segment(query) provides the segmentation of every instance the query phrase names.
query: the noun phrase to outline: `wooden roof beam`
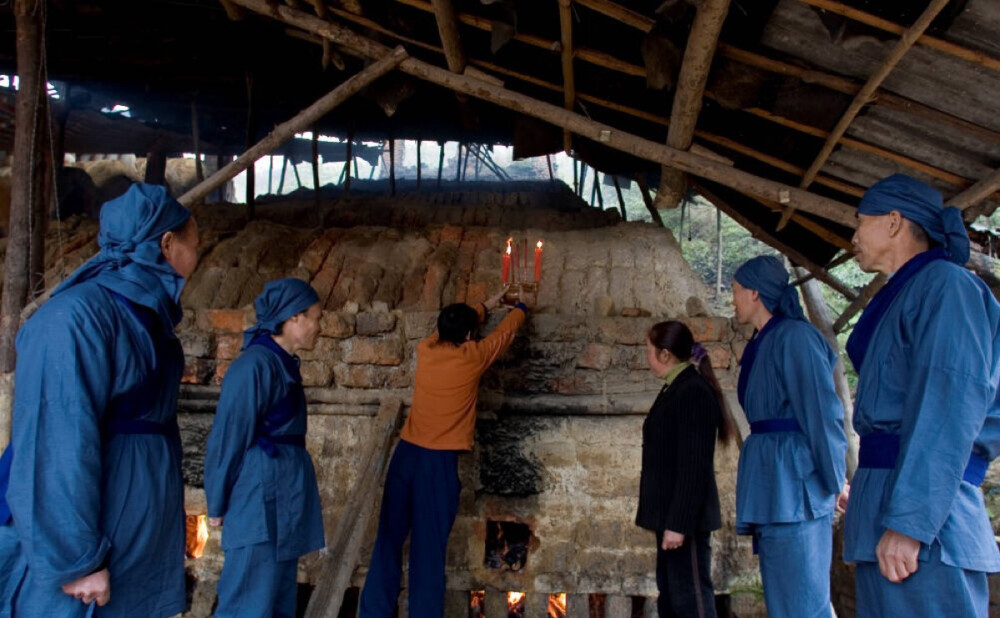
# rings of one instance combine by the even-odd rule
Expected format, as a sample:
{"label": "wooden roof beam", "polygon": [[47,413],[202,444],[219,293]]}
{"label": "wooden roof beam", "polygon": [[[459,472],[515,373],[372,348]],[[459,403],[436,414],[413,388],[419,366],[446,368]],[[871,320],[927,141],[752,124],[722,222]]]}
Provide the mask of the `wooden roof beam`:
{"label": "wooden roof beam", "polygon": [[451,0],[431,0],[439,34],[449,70],[455,73],[463,73],[467,63],[458,28],[458,21]]}
{"label": "wooden roof beam", "polygon": [[[858,92],[828,137],[819,153],[801,180],[799,186],[804,189],[809,187],[853,121],[866,105],[875,100],[875,94],[880,86],[950,0],[933,0],[912,26],[906,30],[881,65]],[[779,231],[786,225],[794,211],[794,207],[788,206],[778,224]]]}
{"label": "wooden roof beam", "polygon": [[[800,2],[850,19],[881,30],[901,36],[905,32],[906,27],[896,23],[832,0],[797,0]],[[917,39],[917,44],[924,46],[995,71],[1000,71],[1000,59],[994,57],[979,51],[973,50],[939,38],[924,34]]]}
{"label": "wooden roof beam", "polygon": [[[615,149],[656,163],[665,164],[739,190],[786,205],[793,203],[801,210],[852,227],[856,224],[855,209],[848,204],[732,168],[709,158],[678,150],[620,131],[609,125],[593,121],[581,115],[484,81],[480,79],[454,73],[414,58],[408,58],[398,65],[400,70],[415,77],[544,121]],[[389,52],[389,48],[343,27],[282,6],[272,12],[266,0],[230,0],[248,9],[330,39],[334,43],[352,50],[359,56],[379,59]]]}
{"label": "wooden roof beam", "polygon": [[[729,10],[729,0],[703,0],[699,6],[689,34],[674,96],[666,145],[685,151],[691,146],[702,104],[703,94],[721,30]],[[686,178],[673,168],[663,167],[661,171],[661,181],[656,197],[657,207],[676,207],[683,198],[686,190]]]}
{"label": "wooden roof beam", "polygon": [[946,204],[955,206],[965,211],[964,216],[966,221],[972,221],[984,212],[982,201],[1000,189],[1000,168],[989,174],[961,193],[946,201]]}
{"label": "wooden roof beam", "polygon": [[[573,32],[571,0],[559,0],[560,29],[561,37],[561,58],[564,101],[564,108],[571,111],[575,108],[575,83],[573,61]],[[568,155],[572,153],[572,133],[564,130],[563,136],[564,150]]]}

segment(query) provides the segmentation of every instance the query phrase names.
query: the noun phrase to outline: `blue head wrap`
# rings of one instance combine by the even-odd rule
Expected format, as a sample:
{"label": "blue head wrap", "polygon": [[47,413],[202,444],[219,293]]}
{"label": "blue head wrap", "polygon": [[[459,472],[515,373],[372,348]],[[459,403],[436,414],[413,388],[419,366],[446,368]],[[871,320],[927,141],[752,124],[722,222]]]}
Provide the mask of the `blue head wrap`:
{"label": "blue head wrap", "polygon": [[313,305],[319,302],[318,294],[307,282],[294,278],[286,278],[267,283],[262,293],[258,295],[254,302],[257,320],[256,324],[244,332],[244,348],[249,345],[256,336],[263,334],[273,334],[277,332],[280,325],[290,318],[305,311]]}
{"label": "blue head wrap", "polygon": [[734,278],[741,286],[757,291],[761,300],[765,307],[772,315],[788,317],[793,319],[806,320],[800,304],[796,288],[790,285],[788,279],[788,273],[780,260],[772,256],[758,256],[747,261],[736,271]]}
{"label": "blue head wrap", "polygon": [[96,279],[99,284],[157,312],[163,322],[172,328],[179,322],[181,314],[178,303],[184,280],[165,259],[162,253],[160,242],[163,235],[184,225],[191,216],[191,212],[171,197],[164,186],[135,183],[122,195],[105,203],[100,212],[99,252],[71,275],[53,292],[53,296],[91,279]]}
{"label": "blue head wrap", "polygon": [[950,260],[961,265],[967,264],[970,254],[970,243],[960,210],[954,207],[944,207],[941,194],[934,188],[914,178],[901,174],[894,174],[872,185],[864,195],[858,207],[858,214],[878,216],[887,214],[896,209],[903,217],[919,225],[927,234],[930,239],[943,247],[948,252]]}

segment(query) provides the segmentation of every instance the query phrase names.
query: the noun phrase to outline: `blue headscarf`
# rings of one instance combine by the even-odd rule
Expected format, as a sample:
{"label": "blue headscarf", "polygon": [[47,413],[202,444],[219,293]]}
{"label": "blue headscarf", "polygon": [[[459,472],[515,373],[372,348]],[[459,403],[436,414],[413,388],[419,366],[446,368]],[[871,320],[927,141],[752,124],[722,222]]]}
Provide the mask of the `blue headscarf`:
{"label": "blue headscarf", "polygon": [[934,188],[914,178],[901,174],[894,174],[872,185],[864,195],[858,207],[858,214],[878,216],[887,214],[895,209],[905,218],[914,222],[924,229],[930,239],[945,248],[951,261],[964,266],[968,261],[970,254],[970,243],[960,210],[954,207],[944,207],[941,194]]}
{"label": "blue headscarf", "polygon": [[734,278],[742,287],[758,291],[761,302],[772,315],[787,317],[793,319],[806,320],[799,301],[797,289],[788,282],[789,275],[781,261],[777,258],[772,256],[758,256],[747,261],[736,271]]}
{"label": "blue headscarf", "polygon": [[257,321],[255,325],[245,331],[243,347],[245,348],[259,335],[277,333],[279,326],[288,319],[307,310],[311,306],[319,302],[318,294],[307,282],[294,278],[286,278],[266,283],[263,291],[254,301]]}
{"label": "blue headscarf", "polygon": [[99,252],[71,275],[53,292],[53,296],[92,279],[102,286],[154,311],[170,331],[180,321],[181,312],[178,302],[185,281],[163,257],[160,242],[163,235],[184,225],[191,218],[191,212],[171,197],[163,186],[135,182],[123,195],[104,203],[100,213]]}

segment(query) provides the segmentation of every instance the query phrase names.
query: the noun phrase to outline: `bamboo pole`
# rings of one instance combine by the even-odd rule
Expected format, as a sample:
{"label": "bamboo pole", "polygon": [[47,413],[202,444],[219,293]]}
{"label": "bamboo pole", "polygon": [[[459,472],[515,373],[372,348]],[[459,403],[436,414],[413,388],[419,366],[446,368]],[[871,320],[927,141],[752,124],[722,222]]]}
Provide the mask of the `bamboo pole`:
{"label": "bamboo pole", "polygon": [[[617,150],[661,164],[667,164],[738,190],[783,204],[794,204],[801,210],[853,227],[856,223],[853,208],[847,204],[734,169],[709,158],[671,148],[624,132],[561,108],[477,79],[452,73],[444,69],[413,58],[409,58],[398,64],[401,70],[413,76],[545,121]],[[388,48],[342,27],[282,6],[272,12],[266,0],[232,0],[242,6],[305,30],[316,33],[365,57],[378,58],[387,53]]]}
{"label": "bamboo pole", "polygon": [[378,61],[370,65],[344,82],[291,119],[279,125],[266,137],[258,142],[235,160],[183,195],[178,199],[182,204],[189,205],[195,203],[217,187],[221,186],[242,171],[248,168],[257,159],[293,137],[296,133],[313,124],[321,117],[375,80],[400,64],[408,56],[402,47],[397,47]]}
{"label": "bamboo pole", "polygon": [[[881,65],[858,92],[828,137],[819,153],[803,177],[799,186],[804,189],[808,188],[837,145],[840,139],[863,108],[874,100],[876,92],[882,84],[950,0],[933,0],[913,25],[906,30]],[[794,211],[794,206],[787,206],[777,226],[779,230],[786,225]]]}
{"label": "bamboo pole", "polygon": [[454,8],[451,0],[431,0],[432,7],[445,56],[449,70],[456,73],[463,73],[467,63],[465,54],[461,40]]}
{"label": "bamboo pole", "polygon": [[[561,57],[562,76],[563,80],[564,108],[571,111],[575,108],[575,83],[573,61],[573,42],[572,11],[571,0],[559,0],[558,4],[559,8],[561,41],[562,46]],[[572,151],[572,134],[564,129],[563,136],[564,151],[569,155]]]}
{"label": "bamboo pole", "polygon": [[[686,45],[683,61],[674,95],[666,144],[675,149],[686,150],[691,147],[697,122],[702,106],[702,99],[721,29],[728,12],[729,0],[703,0],[697,10]],[[657,193],[657,206],[676,207],[685,194],[686,182],[684,175],[669,167],[662,167],[660,187]]]}
{"label": "bamboo pole", "polygon": [[350,583],[350,579],[359,561],[367,527],[372,518],[377,516],[376,505],[388,465],[394,437],[402,416],[403,405],[398,399],[382,402],[373,426],[369,449],[362,462],[358,479],[347,500],[330,538],[329,551],[325,557],[319,580],[309,602],[305,615],[309,618],[337,618],[344,593]]}
{"label": "bamboo pole", "polygon": [[701,183],[695,180],[691,182],[701,195],[749,231],[755,237],[776,249],[788,257],[794,263],[805,268],[817,278],[848,299],[852,301],[858,296],[855,291],[795,249],[781,241],[761,226],[756,224],[730,205]]}
{"label": "bamboo pole", "polygon": [[[799,0],[799,2],[836,14],[884,31],[899,35],[906,31],[906,27],[832,0]],[[1000,71],[1000,59],[978,51],[963,47],[954,43],[925,34],[916,39],[918,44],[944,53],[995,71]]]}

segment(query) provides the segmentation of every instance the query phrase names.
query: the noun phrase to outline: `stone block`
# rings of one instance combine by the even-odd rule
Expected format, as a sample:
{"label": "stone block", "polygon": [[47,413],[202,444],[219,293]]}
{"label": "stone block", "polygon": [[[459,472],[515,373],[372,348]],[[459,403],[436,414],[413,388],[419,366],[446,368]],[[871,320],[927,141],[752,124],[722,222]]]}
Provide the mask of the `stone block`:
{"label": "stone block", "polygon": [[639,345],[645,343],[648,330],[651,325],[648,320],[641,319],[622,318],[603,318],[598,322],[597,337],[598,341],[605,343],[614,343],[628,345]]}
{"label": "stone block", "polygon": [[585,369],[606,370],[611,364],[613,351],[611,346],[604,344],[592,343],[585,346],[578,357],[576,367]]}
{"label": "stone block", "polygon": [[197,325],[202,330],[219,332],[240,333],[252,324],[247,319],[247,312],[239,309],[208,309],[199,311]]}
{"label": "stone block", "polygon": [[402,314],[403,326],[403,330],[407,339],[422,339],[432,334],[436,329],[438,315],[438,311],[428,311],[426,312],[405,312]]}
{"label": "stone block", "polygon": [[306,361],[319,361],[331,365],[342,360],[341,340],[321,336],[317,338],[316,344],[312,350],[301,350],[297,353],[301,360]]}
{"label": "stone block", "polygon": [[395,328],[396,321],[396,317],[393,313],[360,312],[356,318],[356,331],[358,335],[367,336],[375,335],[390,332]]}
{"label": "stone block", "polygon": [[182,383],[191,384],[204,384],[208,382],[213,375],[215,368],[215,362],[208,359],[195,358],[188,359],[185,365],[181,380]]}
{"label": "stone block", "polygon": [[333,376],[333,369],[330,364],[318,361],[303,361],[300,366],[300,370],[302,377],[304,386],[324,387],[329,385]]}
{"label": "stone block", "polygon": [[648,548],[644,550],[635,549],[626,552],[622,555],[621,562],[621,568],[623,572],[630,573],[647,573],[655,571],[656,561],[655,540],[651,539],[653,542],[649,544]]}
{"label": "stone block", "polygon": [[220,333],[215,336],[215,358],[223,360],[233,360],[239,356],[243,342],[243,337],[242,333],[238,334],[228,333]]}
{"label": "stone block", "polygon": [[724,318],[701,317],[699,318],[683,318],[681,321],[687,325],[692,332],[696,342],[716,342],[725,340],[729,326],[728,320]]}
{"label": "stone block", "polygon": [[320,327],[321,335],[337,339],[343,339],[353,336],[355,331],[356,315],[337,312],[324,311],[321,318]]}
{"label": "stone block", "polygon": [[463,227],[452,225],[445,225],[440,232],[439,243],[449,243],[457,245],[461,242],[464,231]]}
{"label": "stone block", "polygon": [[335,383],[340,387],[371,389],[390,388],[407,388],[412,386],[412,374],[395,367],[382,367],[374,365],[353,365],[339,364],[334,366]]}
{"label": "stone block", "polygon": [[215,364],[214,376],[212,380],[213,384],[217,386],[222,384],[225,375],[231,362],[226,360],[218,360]]}
{"label": "stone block", "polygon": [[195,331],[187,331],[178,333],[178,337],[182,346],[183,352],[186,357],[191,357],[206,358],[210,356],[212,351],[210,338],[206,333]]}
{"label": "stone block", "polygon": [[621,521],[613,520],[598,520],[586,519],[577,524],[575,536],[576,546],[589,548],[600,547],[607,547],[616,548],[621,547],[624,540],[624,527]]}
{"label": "stone block", "polygon": [[728,369],[731,363],[732,355],[729,345],[725,344],[711,344],[706,347],[713,368],[720,369]]}
{"label": "stone block", "polygon": [[349,342],[345,360],[351,364],[368,364],[390,366],[396,366],[402,364],[404,357],[404,348],[401,338],[397,336],[388,336],[383,338],[361,337],[356,337]]}

